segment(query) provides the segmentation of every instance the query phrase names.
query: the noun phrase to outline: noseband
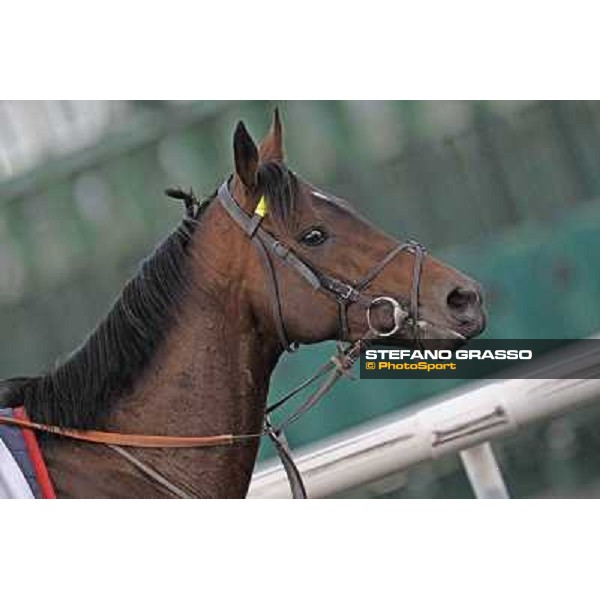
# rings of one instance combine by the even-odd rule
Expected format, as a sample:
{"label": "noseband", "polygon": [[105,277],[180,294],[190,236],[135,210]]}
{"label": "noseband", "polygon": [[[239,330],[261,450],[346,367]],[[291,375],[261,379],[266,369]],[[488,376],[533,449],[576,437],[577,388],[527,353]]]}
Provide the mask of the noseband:
{"label": "noseband", "polygon": [[[348,322],[348,307],[354,303],[365,309],[370,337],[388,337],[396,333],[402,326],[407,325],[412,329],[413,339],[416,343],[419,339],[419,292],[423,261],[427,251],[419,242],[411,241],[400,244],[394,248],[367,272],[365,276],[357,282],[349,283],[315,269],[274,236],[260,226],[265,213],[259,210],[251,216],[247,214],[233,197],[229,189],[229,179],[220,186],[216,197],[226,211],[258,249],[266,276],[274,319],[279,338],[284,349],[292,353],[297,347],[297,343],[289,341],[283,317],[280,294],[274,265],[271,257],[274,256],[301,276],[313,289],[322,291],[333,297],[338,306],[338,340],[347,341],[350,334]],[[410,297],[405,308],[394,298],[387,296],[375,296],[365,293],[366,289],[384,269],[391,262],[403,251],[411,252],[414,257]],[[382,330],[374,326],[372,319],[373,308],[388,304],[392,307],[394,324],[390,330]]]}

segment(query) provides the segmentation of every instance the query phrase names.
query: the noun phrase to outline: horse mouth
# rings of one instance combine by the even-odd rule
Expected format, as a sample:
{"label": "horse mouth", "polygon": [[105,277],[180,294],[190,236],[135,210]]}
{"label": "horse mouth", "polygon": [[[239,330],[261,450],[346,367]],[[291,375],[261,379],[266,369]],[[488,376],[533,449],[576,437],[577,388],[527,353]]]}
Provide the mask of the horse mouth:
{"label": "horse mouth", "polygon": [[420,345],[428,349],[447,349],[454,350],[463,346],[473,337],[479,334],[479,331],[465,334],[446,326],[422,319],[417,322],[417,331],[407,325],[403,326],[398,334],[385,338],[380,338],[376,339],[375,343],[383,345],[412,346]]}
{"label": "horse mouth", "polygon": [[[470,339],[478,336],[485,328],[486,320],[483,311],[480,318],[460,323],[454,323],[450,320],[440,323],[437,319],[419,318],[415,324],[406,311],[401,311],[400,315],[390,313],[389,306],[384,306],[386,311],[379,314],[382,324],[374,330],[370,320],[368,324],[377,344],[407,346],[419,345],[442,349],[456,349],[465,345]],[[379,331],[390,332],[378,335]],[[395,323],[395,329],[391,324]]]}

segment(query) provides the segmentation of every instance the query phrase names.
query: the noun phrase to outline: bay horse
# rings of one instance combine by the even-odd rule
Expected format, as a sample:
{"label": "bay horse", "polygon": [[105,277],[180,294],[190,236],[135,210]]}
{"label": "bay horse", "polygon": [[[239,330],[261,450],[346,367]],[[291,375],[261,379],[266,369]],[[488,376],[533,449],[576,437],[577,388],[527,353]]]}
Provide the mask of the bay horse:
{"label": "bay horse", "polygon": [[30,421],[76,431],[98,430],[133,437],[142,433],[164,436],[222,436],[227,432],[244,443],[197,447],[133,447],[126,459],[113,451],[115,447],[46,434],[38,438],[58,498],[161,498],[178,496],[168,486],[135,466],[135,460],[194,498],[242,498],[247,494],[263,426],[270,377],[282,353],[297,344],[311,344],[327,340],[357,342],[370,330],[389,342],[405,346],[431,339],[452,347],[482,332],[485,322],[480,287],[471,278],[429,256],[418,243],[401,244],[366,221],[345,201],[312,185],[289,168],[284,160],[282,126],[276,109],[269,131],[258,147],[241,121],[233,136],[234,172],[211,197],[199,205],[191,194],[179,194],[186,201],[187,215],[127,284],[108,314],[82,345],[61,364],[41,376],[8,379],[0,385],[0,407],[23,406]]}

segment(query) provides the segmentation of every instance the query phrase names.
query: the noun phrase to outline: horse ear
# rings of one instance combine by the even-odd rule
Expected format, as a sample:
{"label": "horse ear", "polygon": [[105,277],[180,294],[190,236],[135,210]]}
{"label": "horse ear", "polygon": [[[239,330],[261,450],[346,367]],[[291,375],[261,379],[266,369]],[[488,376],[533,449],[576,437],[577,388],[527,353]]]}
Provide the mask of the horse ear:
{"label": "horse ear", "polygon": [[250,189],[254,188],[257,183],[257,174],[259,159],[258,151],[255,144],[242,121],[240,121],[235,130],[233,143],[234,149],[235,170],[239,178],[246,187]]}
{"label": "horse ear", "polygon": [[282,162],[284,160],[283,143],[283,136],[281,120],[278,108],[275,108],[273,115],[272,123],[269,131],[259,146],[259,153],[261,161],[266,161],[270,160]]}

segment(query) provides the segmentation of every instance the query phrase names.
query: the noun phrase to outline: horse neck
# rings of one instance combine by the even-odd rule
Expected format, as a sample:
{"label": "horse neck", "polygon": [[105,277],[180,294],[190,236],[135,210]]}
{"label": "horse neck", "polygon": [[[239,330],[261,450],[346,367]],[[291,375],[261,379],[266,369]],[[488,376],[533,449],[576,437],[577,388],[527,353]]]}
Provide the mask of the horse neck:
{"label": "horse neck", "polygon": [[[232,238],[217,228],[207,228],[193,242],[191,254],[203,258],[192,272],[191,294],[179,309],[175,325],[129,394],[117,401],[107,427],[112,431],[179,436],[197,436],[261,432],[270,377],[281,351],[276,337],[258,328],[243,291],[241,267],[230,257],[243,256],[243,251],[230,242],[225,255],[224,243]],[[204,497],[244,497],[247,490],[256,458],[258,440],[247,444],[224,447],[166,450],[133,450],[135,456],[193,495]],[[67,495],[122,495],[152,496],[161,494],[146,481],[120,458],[107,450],[104,463],[93,466],[88,461],[87,470],[109,468],[114,489],[67,492]],[[116,477],[114,470],[118,461],[120,472]],[[64,485],[72,485],[64,478]]]}
{"label": "horse neck", "polygon": [[[275,360],[252,331],[238,331],[232,327],[233,315],[222,312],[203,310],[196,319],[178,327],[130,396],[121,402],[110,426],[116,431],[157,433],[162,435],[187,436],[252,433],[261,431],[269,383]],[[255,461],[258,443],[234,447],[169,451],[143,451],[139,453],[163,474],[197,495],[226,497],[245,495]]]}

